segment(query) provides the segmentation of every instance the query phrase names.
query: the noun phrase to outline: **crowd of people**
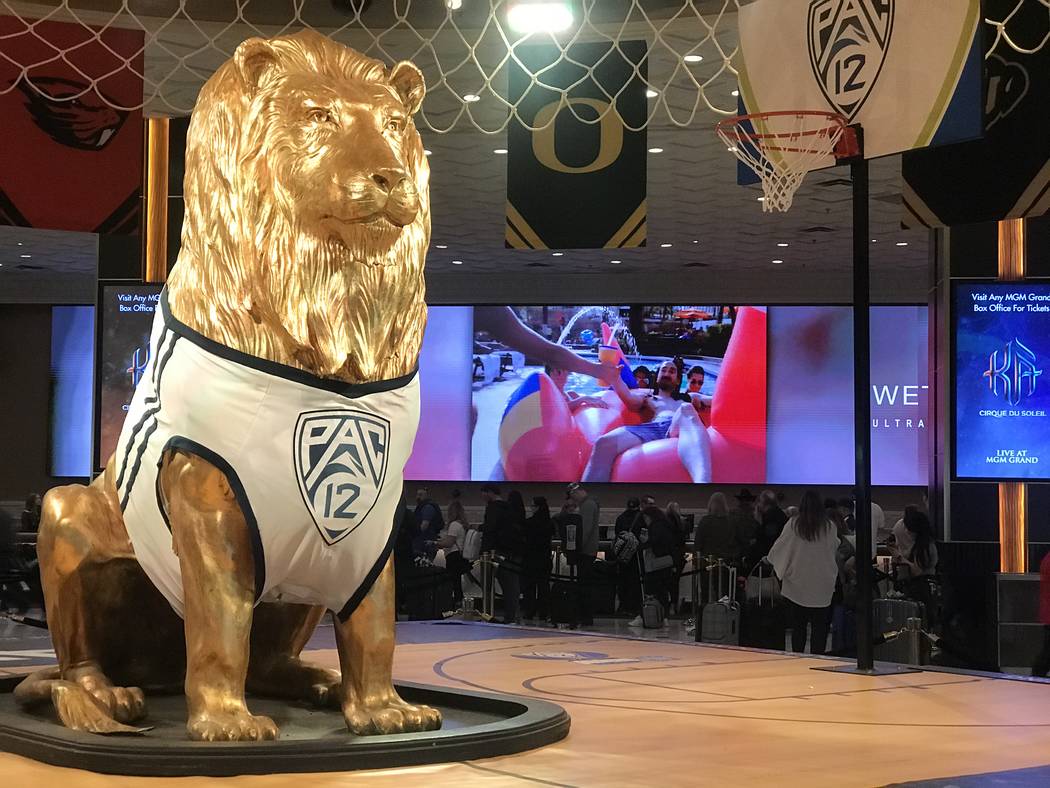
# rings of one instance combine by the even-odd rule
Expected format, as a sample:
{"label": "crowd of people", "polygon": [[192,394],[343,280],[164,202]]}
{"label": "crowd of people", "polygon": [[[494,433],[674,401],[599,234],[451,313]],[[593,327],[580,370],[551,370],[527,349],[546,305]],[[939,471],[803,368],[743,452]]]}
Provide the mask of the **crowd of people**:
{"label": "crowd of people", "polygon": [[[505,622],[552,620],[551,581],[559,576],[554,553],[564,555],[570,577],[584,587],[607,581],[594,573],[600,553],[615,569],[617,613],[631,617],[630,625],[641,626],[642,599],[652,596],[668,612],[679,609],[679,584],[690,553],[737,568],[743,577],[760,563],[769,565],[779,580],[795,651],[802,651],[808,641],[814,654],[824,652],[834,605],[854,605],[856,595],[856,518],[853,498],[824,499],[815,491],[805,491],[797,506],[786,506],[782,497],[768,489],[757,496],[745,488],[738,493],[732,506],[724,492],[713,493],[702,516],[686,515],[675,501],[660,507],[652,495],[630,499],[615,520],[611,541],[602,550],[599,502],[582,483],[570,484],[560,508],[554,513],[546,497],[534,497],[528,507],[519,491],[504,492],[493,482],[480,488],[484,511],[478,522],[471,522],[458,490],[443,514],[426,489],[417,490],[415,507],[406,517],[400,540],[402,562],[431,562],[442,551],[444,571],[453,588],[454,603],[462,603],[462,580],[482,552],[496,558]],[[891,555],[899,588],[908,596],[932,608],[930,579],[936,574],[937,549],[929,519],[921,506],[909,506],[894,527],[886,529],[883,510],[873,503],[871,560],[879,549]],[[575,623],[586,626],[593,622],[591,596],[581,593]]]}

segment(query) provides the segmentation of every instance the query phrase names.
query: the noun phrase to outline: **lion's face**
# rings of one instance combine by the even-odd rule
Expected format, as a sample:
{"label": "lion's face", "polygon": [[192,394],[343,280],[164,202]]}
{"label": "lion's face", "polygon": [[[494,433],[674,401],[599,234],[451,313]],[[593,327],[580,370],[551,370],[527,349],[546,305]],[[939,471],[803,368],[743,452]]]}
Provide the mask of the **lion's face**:
{"label": "lion's face", "polygon": [[381,246],[392,245],[405,226],[414,222],[421,205],[407,152],[420,143],[403,101],[390,86],[360,81],[339,83],[293,76],[281,81],[270,100],[273,112],[264,147],[267,163],[279,187],[296,202],[296,214],[305,231],[337,237],[349,246],[368,240]]}

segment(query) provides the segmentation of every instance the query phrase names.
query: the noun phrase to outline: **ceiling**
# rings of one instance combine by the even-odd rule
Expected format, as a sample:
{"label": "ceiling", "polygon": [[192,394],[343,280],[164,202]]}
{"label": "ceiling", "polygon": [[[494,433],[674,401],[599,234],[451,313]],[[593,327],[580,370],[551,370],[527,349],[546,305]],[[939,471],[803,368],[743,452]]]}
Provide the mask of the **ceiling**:
{"label": "ceiling", "polygon": [[[492,152],[507,145],[505,133],[485,134],[475,128],[498,129],[506,120],[506,108],[495,98],[505,83],[505,72],[491,73],[491,89],[448,134],[423,128],[424,145],[432,152],[433,245],[428,260],[428,284],[431,300],[448,302],[622,299],[661,301],[722,299],[760,303],[851,300],[852,206],[848,168],[810,173],[787,214],[763,213],[759,187],[737,187],[735,160],[713,133],[718,116],[705,105],[695,83],[706,84],[706,100],[721,110],[734,107],[735,76],[724,68],[723,54],[735,48],[735,14],[723,17],[713,38],[695,14],[667,26],[649,52],[649,82],[660,91],[651,104],[647,146],[664,150],[648,156],[648,247],[620,250],[566,250],[556,258],[551,251],[508,250],[503,247],[507,157]],[[166,105],[191,105],[203,78],[251,31],[245,23],[276,26],[286,19],[291,0],[250,0],[239,24],[228,25],[235,2],[187,3],[196,22],[222,26],[204,28],[215,46],[189,57],[201,32],[183,19],[162,27],[147,48],[147,83],[162,84],[146,111],[162,113]],[[96,237],[86,234],[0,227],[0,301],[81,302],[93,300]],[[928,233],[900,231],[900,156],[871,162],[872,295],[879,301],[925,301],[928,264]],[[434,85],[462,92],[479,83],[469,69],[449,70],[447,56],[454,54],[455,41],[422,64],[432,90],[424,109],[431,127],[451,124],[465,105],[443,98]],[[621,37],[649,33],[682,2],[643,2],[653,21],[632,21]],[[134,4],[143,25],[152,30],[178,3],[146,0]],[[339,2],[309,4],[317,25],[337,25]],[[705,53],[687,81],[675,69],[684,50]],[[594,6],[611,19],[621,18],[631,2],[603,2]],[[108,0],[74,0],[86,15],[112,7]],[[396,45],[411,34],[396,31],[383,41],[384,51],[401,57]],[[465,19],[487,0],[464,0]],[[388,13],[388,3],[366,7],[364,16]],[[695,6],[706,12],[723,8],[724,2],[714,0]],[[489,43],[478,38],[479,59],[483,60]],[[426,4],[411,4],[425,15]],[[389,24],[374,16],[376,28]]]}

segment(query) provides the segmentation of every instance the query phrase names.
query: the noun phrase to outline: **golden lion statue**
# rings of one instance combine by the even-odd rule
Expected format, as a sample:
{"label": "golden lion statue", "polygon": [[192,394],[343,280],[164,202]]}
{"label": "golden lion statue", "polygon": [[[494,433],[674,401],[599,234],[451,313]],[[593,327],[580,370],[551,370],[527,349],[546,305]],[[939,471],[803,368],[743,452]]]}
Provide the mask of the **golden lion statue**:
{"label": "golden lion statue", "polygon": [[[186,691],[189,737],[200,740],[260,740],[278,736],[273,720],[249,713],[245,692],[341,707],[348,729],[358,735],[437,729],[442,722],[437,710],[404,702],[393,689],[394,587],[390,551],[404,468],[418,421],[417,361],[426,319],[423,270],[430,232],[429,169],[413,119],[426,90],[420,70],[405,61],[390,68],[309,30],[294,35],[245,41],[204,86],[191,121],[186,152],[185,217],[181,250],[155,318],[149,366],[136,391],[115,455],[92,485],[55,488],[45,497],[38,547],[48,618],[59,666],[32,674],[15,691],[23,705],[52,702],[66,727],[100,733],[133,732],[145,713],[143,690]],[[300,653],[326,609],[333,610],[341,673],[301,662]]]}

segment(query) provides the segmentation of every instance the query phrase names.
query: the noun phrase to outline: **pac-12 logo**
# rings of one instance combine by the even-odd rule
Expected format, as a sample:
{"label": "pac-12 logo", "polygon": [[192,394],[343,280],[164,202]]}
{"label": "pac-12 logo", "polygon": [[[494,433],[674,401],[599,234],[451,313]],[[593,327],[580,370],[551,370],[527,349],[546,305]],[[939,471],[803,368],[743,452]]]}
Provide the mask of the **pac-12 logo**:
{"label": "pac-12 logo", "polygon": [[832,107],[852,121],[869,95],[881,71],[889,45],[892,31],[895,0],[814,0],[810,6],[808,18],[808,44],[811,66],[820,89]]}
{"label": "pac-12 logo", "polygon": [[982,375],[988,379],[989,388],[995,396],[1000,396],[1013,406],[1018,405],[1022,398],[1030,396],[1035,392],[1037,377],[1042,374],[1042,370],[1037,369],[1035,364],[1036,358],[1034,353],[1016,338],[1008,342],[1002,349],[989,354],[989,368]]}
{"label": "pac-12 logo", "polygon": [[327,544],[332,545],[349,535],[368,516],[382,488],[387,466],[390,426],[386,419],[369,413],[349,410],[310,411],[300,415],[294,433],[294,450],[295,466],[300,490],[320,534]]}

